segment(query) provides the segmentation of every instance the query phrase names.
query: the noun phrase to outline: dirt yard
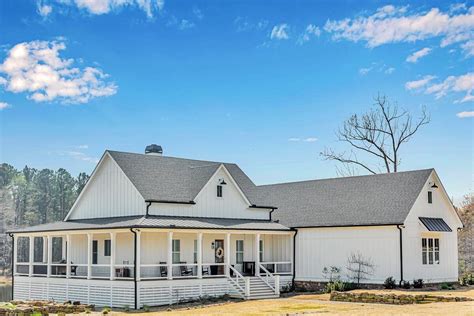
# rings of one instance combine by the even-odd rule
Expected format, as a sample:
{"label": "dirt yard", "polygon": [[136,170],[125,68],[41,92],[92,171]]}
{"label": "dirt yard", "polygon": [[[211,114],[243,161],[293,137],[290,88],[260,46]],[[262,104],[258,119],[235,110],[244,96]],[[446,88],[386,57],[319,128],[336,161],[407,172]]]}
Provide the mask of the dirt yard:
{"label": "dirt yard", "polygon": [[[275,315],[318,314],[322,313],[336,315],[418,315],[422,316],[431,315],[459,315],[474,316],[474,302],[438,303],[411,305],[399,305],[377,304],[354,303],[336,302],[329,301],[329,294],[302,294],[290,297],[277,299],[222,303],[208,306],[175,308],[167,311],[162,309],[153,311],[153,308],[149,313],[138,312],[122,313],[118,312],[114,312],[115,315],[124,314],[136,316],[165,315],[250,315],[254,316],[261,315]],[[465,289],[452,291],[421,292],[393,290],[394,291],[373,291],[383,293],[426,294],[454,296],[462,296],[474,298],[474,287],[469,289]]]}

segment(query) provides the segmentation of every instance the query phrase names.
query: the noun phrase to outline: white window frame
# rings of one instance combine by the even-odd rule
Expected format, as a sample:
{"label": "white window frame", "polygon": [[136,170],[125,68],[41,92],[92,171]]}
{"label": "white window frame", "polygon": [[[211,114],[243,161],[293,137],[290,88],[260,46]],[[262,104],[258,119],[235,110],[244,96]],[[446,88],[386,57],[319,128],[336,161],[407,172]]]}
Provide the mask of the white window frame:
{"label": "white window frame", "polygon": [[[236,264],[243,264],[244,258],[244,240],[240,239],[239,239],[237,240],[236,241]],[[241,248],[239,250],[239,244],[241,244]],[[240,259],[239,261],[239,256],[241,256]]]}
{"label": "white window frame", "polygon": [[436,237],[422,237],[422,265],[439,265],[440,263],[440,238]]}
{"label": "white window frame", "polygon": [[[178,264],[181,262],[180,251],[181,246],[180,245],[180,240],[178,239],[173,239],[172,242],[172,263],[174,264]],[[177,257],[177,261],[176,259],[175,257]]]}

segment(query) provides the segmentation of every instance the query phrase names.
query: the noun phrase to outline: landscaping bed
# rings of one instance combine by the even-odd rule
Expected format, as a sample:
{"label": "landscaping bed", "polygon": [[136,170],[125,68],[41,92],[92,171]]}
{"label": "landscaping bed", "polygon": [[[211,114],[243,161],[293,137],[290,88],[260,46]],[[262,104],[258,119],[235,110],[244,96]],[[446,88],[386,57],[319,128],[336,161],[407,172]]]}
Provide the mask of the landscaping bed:
{"label": "landscaping bed", "polygon": [[64,314],[79,313],[86,313],[94,310],[94,305],[81,304],[78,302],[71,302],[59,303],[51,301],[19,301],[17,300],[6,303],[0,303],[0,316],[21,315],[25,316],[32,315]]}
{"label": "landscaping bed", "polygon": [[371,292],[339,292],[335,291],[330,294],[330,301],[337,301],[349,302],[370,303],[393,304],[399,305],[410,304],[420,304],[438,302],[451,302],[474,301],[472,298],[459,296],[446,296],[422,294],[415,295],[407,294],[397,294],[393,293],[387,294],[378,294]]}

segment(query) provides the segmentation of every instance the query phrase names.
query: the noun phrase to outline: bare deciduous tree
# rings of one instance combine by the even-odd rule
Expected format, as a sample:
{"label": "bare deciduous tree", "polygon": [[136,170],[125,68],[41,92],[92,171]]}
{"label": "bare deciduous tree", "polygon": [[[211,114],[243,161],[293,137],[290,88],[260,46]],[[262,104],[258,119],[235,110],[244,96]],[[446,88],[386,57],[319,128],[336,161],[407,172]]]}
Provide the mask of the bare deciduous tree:
{"label": "bare deciduous tree", "polygon": [[[351,148],[351,152],[345,152],[339,153],[330,148],[327,148],[319,154],[326,160],[333,160],[342,163],[343,168],[338,169],[338,173],[349,174],[355,174],[355,167],[360,167],[373,174],[379,173],[383,170],[388,173],[397,172],[401,162],[400,151],[401,145],[409,141],[422,126],[430,122],[430,118],[424,107],[419,119],[415,120],[411,114],[405,110],[400,111],[397,106],[390,103],[386,96],[380,96],[375,97],[375,108],[364,114],[360,117],[355,114],[345,121],[337,133],[338,140],[349,144]],[[371,157],[376,159],[379,163],[374,166],[368,162],[364,162],[358,159],[357,153],[362,153],[367,154]]]}
{"label": "bare deciduous tree", "polygon": [[365,258],[361,253],[357,252],[358,253],[351,253],[347,260],[347,264],[346,268],[348,271],[348,277],[356,282],[357,285],[359,285],[361,280],[365,280],[369,278],[369,276],[373,275],[375,270],[375,266],[370,258]]}

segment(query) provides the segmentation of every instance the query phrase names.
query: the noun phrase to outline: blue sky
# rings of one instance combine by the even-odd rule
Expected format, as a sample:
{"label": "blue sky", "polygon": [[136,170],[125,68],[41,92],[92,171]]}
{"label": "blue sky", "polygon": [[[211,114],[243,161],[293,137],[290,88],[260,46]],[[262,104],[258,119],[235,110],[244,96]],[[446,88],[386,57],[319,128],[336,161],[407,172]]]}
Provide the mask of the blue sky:
{"label": "blue sky", "polygon": [[326,146],[341,150],[347,148],[336,142],[335,131],[350,114],[366,112],[370,108],[378,92],[418,116],[423,104],[431,114],[431,121],[402,151],[402,170],[436,167],[450,195],[457,199],[473,189],[474,85],[474,2],[419,1],[415,2],[354,1],[218,1],[53,0],[0,2],[0,159],[21,169],[25,164],[39,168],[66,168],[74,173],[91,171],[105,149],[140,152],[150,143],[162,144],[166,155],[238,163],[257,184],[331,177],[336,176],[335,163],[320,160],[319,154]]}

